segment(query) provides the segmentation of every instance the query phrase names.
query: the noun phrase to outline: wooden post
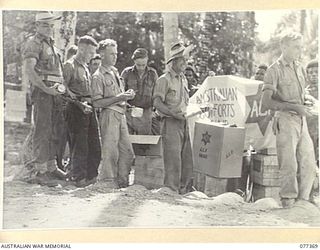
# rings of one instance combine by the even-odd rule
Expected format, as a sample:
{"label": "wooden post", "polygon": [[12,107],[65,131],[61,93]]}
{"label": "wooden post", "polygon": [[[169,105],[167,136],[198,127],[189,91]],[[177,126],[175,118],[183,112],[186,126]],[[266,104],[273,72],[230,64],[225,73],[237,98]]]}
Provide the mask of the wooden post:
{"label": "wooden post", "polygon": [[164,46],[165,56],[165,60],[166,62],[169,58],[169,53],[171,45],[175,42],[178,41],[179,36],[178,19],[178,14],[176,13],[162,13],[163,18],[164,36]]}
{"label": "wooden post", "polygon": [[64,61],[68,48],[75,43],[75,32],[77,16],[76,12],[70,11],[57,11],[59,12],[55,12],[55,15],[61,16],[63,17],[59,20],[58,20],[56,25],[55,26],[54,34],[55,46],[60,50],[59,52],[63,61]]}

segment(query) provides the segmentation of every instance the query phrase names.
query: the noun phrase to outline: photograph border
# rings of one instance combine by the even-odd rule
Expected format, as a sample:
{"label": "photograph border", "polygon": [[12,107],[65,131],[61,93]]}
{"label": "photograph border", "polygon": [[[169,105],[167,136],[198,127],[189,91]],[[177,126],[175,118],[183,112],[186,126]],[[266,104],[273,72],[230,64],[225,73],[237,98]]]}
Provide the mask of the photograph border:
{"label": "photograph border", "polygon": [[[16,243],[39,242],[79,243],[88,242],[94,243],[131,242],[221,242],[236,243],[261,242],[265,243],[269,242],[278,243],[282,242],[291,243],[313,243],[320,242],[320,228],[305,228],[301,229],[291,228],[242,228],[238,227],[232,228],[226,228],[217,228],[204,229],[196,228],[170,229],[144,229],[138,228],[134,229],[122,228],[111,229],[109,228],[77,230],[4,230],[0,231],[0,242],[18,242]],[[105,0],[93,0],[88,2],[73,0],[27,0],[0,0],[0,10],[62,10],[93,11],[124,11],[159,12],[170,11],[174,12],[209,11],[229,11],[287,9],[318,9],[319,14],[320,2],[316,0],[309,1],[293,0],[272,1],[254,0],[206,0],[162,0],[158,1],[142,0],[119,0],[112,2],[108,1],[107,6]],[[1,44],[0,55],[3,59],[2,38],[2,14],[1,16]],[[1,139],[4,136],[3,127],[3,114],[0,133]],[[1,182],[1,200],[3,200],[3,182]],[[3,79],[3,67],[0,68],[1,79]],[[1,140],[2,146],[0,150],[3,156],[3,140]],[[0,110],[4,115],[3,105],[0,105]],[[3,98],[3,88],[1,88],[1,98]],[[1,171],[1,180],[3,180],[3,171]],[[1,217],[1,227],[3,221]]]}

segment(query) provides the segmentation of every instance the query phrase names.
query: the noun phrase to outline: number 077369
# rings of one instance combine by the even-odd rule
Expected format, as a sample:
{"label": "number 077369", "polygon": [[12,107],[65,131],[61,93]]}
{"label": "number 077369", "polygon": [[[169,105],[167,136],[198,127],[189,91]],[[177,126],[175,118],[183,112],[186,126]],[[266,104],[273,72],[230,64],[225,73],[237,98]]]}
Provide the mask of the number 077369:
{"label": "number 077369", "polygon": [[300,246],[299,244],[300,248],[305,249],[317,249],[318,248],[318,244],[300,244]]}

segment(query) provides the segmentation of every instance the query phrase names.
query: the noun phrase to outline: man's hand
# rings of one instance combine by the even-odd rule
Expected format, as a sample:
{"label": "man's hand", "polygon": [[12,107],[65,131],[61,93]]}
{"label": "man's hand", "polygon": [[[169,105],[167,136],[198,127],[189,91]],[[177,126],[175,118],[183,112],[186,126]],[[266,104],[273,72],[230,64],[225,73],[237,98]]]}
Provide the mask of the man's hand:
{"label": "man's hand", "polygon": [[306,94],[305,97],[305,105],[310,106],[314,105],[316,102],[317,101],[312,95]]}
{"label": "man's hand", "polygon": [[53,96],[61,95],[61,94],[57,89],[56,87],[48,87],[44,86],[42,90],[46,93]]}
{"label": "man's hand", "polygon": [[123,101],[131,100],[134,99],[135,95],[135,92],[131,89],[130,89],[125,92],[118,95]]}
{"label": "man's hand", "polygon": [[292,109],[298,113],[299,115],[304,116],[312,116],[312,114],[310,110],[310,107],[308,107],[303,105],[297,104],[293,104],[292,107]]}
{"label": "man's hand", "polygon": [[186,119],[185,114],[185,112],[179,112],[181,113],[177,113],[173,114],[173,117],[179,120],[185,120]]}
{"label": "man's hand", "polygon": [[186,112],[182,112],[181,110],[177,110],[173,109],[172,111],[171,109],[171,113],[173,117],[180,120],[184,120],[186,119],[185,114],[186,116]]}
{"label": "man's hand", "polygon": [[88,114],[92,112],[93,110],[91,106],[87,104],[89,103],[86,102],[81,102],[82,107],[82,111],[86,114]]}
{"label": "man's hand", "polygon": [[67,93],[71,98],[72,99],[76,99],[76,94],[74,94],[68,87],[67,89]]}

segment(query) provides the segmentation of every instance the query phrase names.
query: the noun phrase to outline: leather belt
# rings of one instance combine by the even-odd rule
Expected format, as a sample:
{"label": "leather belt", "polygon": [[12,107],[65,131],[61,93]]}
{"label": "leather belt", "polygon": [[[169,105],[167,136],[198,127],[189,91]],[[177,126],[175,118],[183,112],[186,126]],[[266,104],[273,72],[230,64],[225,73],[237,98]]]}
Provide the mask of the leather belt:
{"label": "leather belt", "polygon": [[50,75],[42,75],[42,80],[44,81],[48,81],[57,83],[61,83],[62,85],[63,81],[63,77]]}
{"label": "leather belt", "polygon": [[277,118],[278,117],[282,114],[286,114],[285,115],[287,114],[293,116],[301,117],[302,116],[297,113],[298,112],[292,111],[276,111],[274,116]]}

